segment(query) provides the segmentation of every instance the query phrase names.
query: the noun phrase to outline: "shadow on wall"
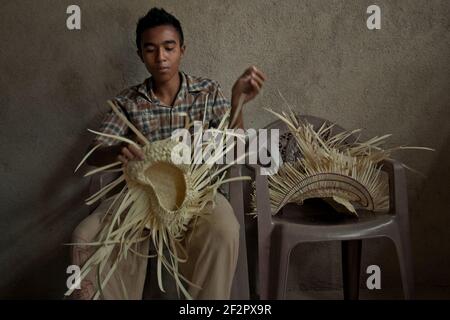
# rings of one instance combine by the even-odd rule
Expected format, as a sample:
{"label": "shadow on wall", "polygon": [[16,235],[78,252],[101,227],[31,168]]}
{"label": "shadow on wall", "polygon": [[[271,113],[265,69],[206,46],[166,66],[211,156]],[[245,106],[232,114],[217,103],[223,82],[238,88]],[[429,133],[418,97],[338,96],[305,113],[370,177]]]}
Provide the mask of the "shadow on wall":
{"label": "shadow on wall", "polygon": [[[2,277],[2,287],[0,291],[0,298],[17,299],[62,299],[66,288],[66,269],[70,262],[69,256],[70,248],[64,244],[70,241],[71,232],[76,226],[89,212],[89,208],[84,203],[84,199],[88,196],[89,178],[82,179],[81,173],[74,174],[74,160],[82,157],[86,143],[81,134],[77,144],[71,148],[71,152],[62,157],[58,167],[54,168],[53,173],[43,185],[36,201],[32,203],[25,203],[17,212],[29,211],[34,212],[38,216],[17,227],[11,226],[15,231],[13,242],[9,244],[9,249],[1,253],[1,260],[9,262]],[[17,256],[17,252],[21,252],[23,256]]]}
{"label": "shadow on wall", "polygon": [[[435,161],[433,166],[421,188],[418,193],[418,197],[410,202],[411,224],[411,230],[412,238],[416,240],[413,243],[413,250],[414,264],[416,268],[416,282],[418,286],[450,286],[450,262],[448,258],[449,254],[450,238],[448,231],[450,227],[450,207],[449,192],[450,170],[449,166],[450,160],[450,133],[447,131],[445,142],[440,150],[436,150]],[[437,267],[441,272],[432,272]],[[438,279],[435,274],[442,275]],[[445,277],[441,277],[444,273]]]}

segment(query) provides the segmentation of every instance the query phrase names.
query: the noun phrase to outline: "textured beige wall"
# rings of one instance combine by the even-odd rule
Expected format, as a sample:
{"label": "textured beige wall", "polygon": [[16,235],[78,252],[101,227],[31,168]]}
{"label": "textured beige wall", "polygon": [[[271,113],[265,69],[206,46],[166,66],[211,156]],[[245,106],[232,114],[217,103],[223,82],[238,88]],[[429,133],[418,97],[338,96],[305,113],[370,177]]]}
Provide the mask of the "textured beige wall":
{"label": "textured beige wall", "polygon": [[[0,202],[0,297],[59,298],[64,290],[68,251],[62,244],[67,241],[73,228],[88,212],[81,201],[87,194],[87,181],[72,172],[91,139],[85,128],[97,126],[106,107],[105,100],[127,86],[140,82],[148,75],[135,54],[134,30],[137,19],[154,5],[161,6],[174,13],[181,21],[186,35],[187,53],[183,65],[187,72],[217,79],[229,94],[233,82],[246,66],[256,63],[269,77],[261,96],[245,108],[246,126],[262,127],[274,119],[260,108],[269,106],[280,111],[277,89],[301,112],[327,118],[349,128],[364,128],[365,137],[392,132],[391,143],[427,146],[437,149],[435,153],[407,151],[398,154],[399,159],[426,174],[426,179],[408,173],[415,271],[417,285],[450,286],[449,189],[450,44],[450,1],[376,0],[382,11],[382,30],[368,31],[365,24],[366,9],[373,1],[316,0],[246,1],[203,0],[197,1],[3,1],[0,13],[0,38],[2,42],[0,53],[0,139],[2,150],[0,161],[1,182]],[[294,253],[289,280],[290,290],[338,287],[340,283],[339,246],[333,243],[300,246]],[[383,286],[399,286],[399,271],[393,246],[386,240],[371,240],[364,243],[363,268],[370,264],[381,265]],[[67,5],[79,4],[82,10],[82,30],[68,31],[65,25]]]}

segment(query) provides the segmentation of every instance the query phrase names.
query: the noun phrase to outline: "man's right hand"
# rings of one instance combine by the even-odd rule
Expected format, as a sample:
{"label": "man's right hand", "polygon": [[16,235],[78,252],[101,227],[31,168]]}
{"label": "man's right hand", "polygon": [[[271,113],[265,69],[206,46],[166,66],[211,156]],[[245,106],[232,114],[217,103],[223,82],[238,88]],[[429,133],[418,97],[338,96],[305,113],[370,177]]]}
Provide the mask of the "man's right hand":
{"label": "man's right hand", "polygon": [[142,150],[131,144],[125,144],[120,148],[120,152],[118,156],[117,155],[117,160],[121,161],[125,166],[129,161],[140,161],[144,160],[144,155],[142,151]]}
{"label": "man's right hand", "polygon": [[[122,162],[125,166],[129,161],[143,160],[144,156],[143,151],[131,144],[124,143],[122,144],[102,147],[96,150],[87,160],[87,164],[92,166],[101,167],[112,163],[118,161]],[[92,147],[94,146],[90,146],[89,151]]]}

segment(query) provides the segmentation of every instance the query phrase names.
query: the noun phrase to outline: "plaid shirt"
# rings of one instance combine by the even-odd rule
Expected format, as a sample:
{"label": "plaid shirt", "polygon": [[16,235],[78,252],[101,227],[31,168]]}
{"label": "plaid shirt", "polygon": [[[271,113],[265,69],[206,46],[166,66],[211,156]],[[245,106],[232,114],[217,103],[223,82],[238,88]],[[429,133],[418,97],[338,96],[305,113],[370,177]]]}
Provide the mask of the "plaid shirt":
{"label": "plaid shirt", "polygon": [[[142,84],[126,89],[113,99],[133,125],[150,141],[154,141],[168,138],[175,129],[184,128],[186,119],[182,113],[187,113],[190,121],[203,121],[211,127],[217,127],[223,116],[230,108],[230,103],[223,93],[218,82],[209,79],[193,77],[181,72],[181,87],[172,106],[165,105],[153,94],[151,77],[145,80]],[[132,133],[125,123],[111,110],[106,115],[98,131],[108,134],[130,137]],[[113,145],[119,142],[114,139],[97,135],[93,142],[95,144]]]}

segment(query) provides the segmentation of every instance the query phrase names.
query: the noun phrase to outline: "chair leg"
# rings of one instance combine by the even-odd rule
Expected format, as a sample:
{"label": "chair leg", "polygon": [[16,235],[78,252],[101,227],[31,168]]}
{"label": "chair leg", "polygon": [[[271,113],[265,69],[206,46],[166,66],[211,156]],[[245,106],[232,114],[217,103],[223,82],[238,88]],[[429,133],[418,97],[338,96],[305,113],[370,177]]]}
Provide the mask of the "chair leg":
{"label": "chair leg", "polygon": [[[278,255],[277,259],[272,260],[279,265],[277,267],[277,271],[273,276],[273,278],[278,280],[276,284],[276,294],[273,298],[280,300],[284,300],[286,292],[287,284],[288,272],[289,268],[290,248],[287,244],[281,244],[280,248],[277,251]],[[275,275],[277,275],[276,279]]]}
{"label": "chair leg", "polygon": [[342,262],[343,282],[344,300],[358,300],[359,296],[360,277],[361,257],[362,240],[347,240],[341,242],[342,250]]}
{"label": "chair leg", "polygon": [[259,299],[264,300],[270,299],[270,292],[271,280],[272,276],[270,272],[272,268],[270,267],[271,261],[270,253],[271,253],[270,241],[266,241],[264,244],[259,241],[258,246],[258,260],[259,294]]}
{"label": "chair leg", "polygon": [[404,232],[399,231],[398,236],[393,239],[396,247],[399,263],[402,281],[404,296],[405,300],[410,300],[414,298],[414,280],[412,262],[411,245],[410,247],[409,235],[405,235]]}
{"label": "chair leg", "polygon": [[290,246],[283,244],[283,240],[278,237],[273,237],[270,246],[260,246],[259,256],[260,298],[262,300],[271,299],[269,300],[278,299],[284,299],[287,283],[287,277],[289,262]]}

